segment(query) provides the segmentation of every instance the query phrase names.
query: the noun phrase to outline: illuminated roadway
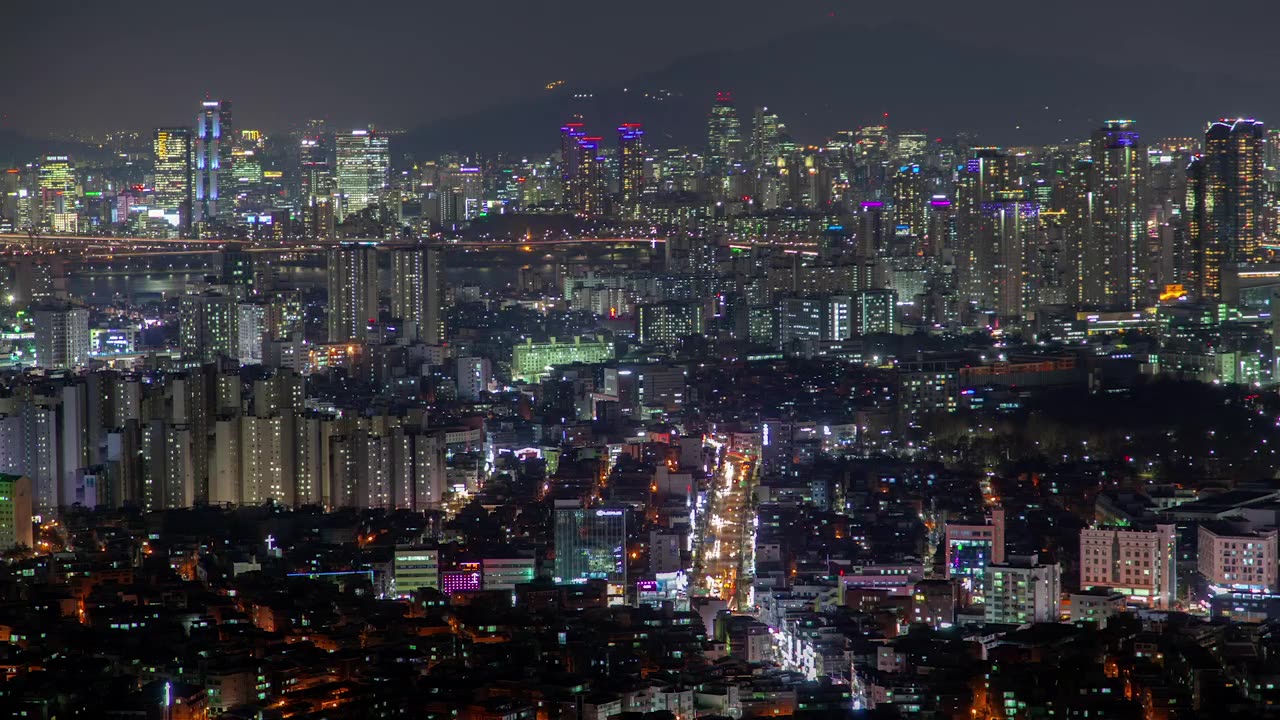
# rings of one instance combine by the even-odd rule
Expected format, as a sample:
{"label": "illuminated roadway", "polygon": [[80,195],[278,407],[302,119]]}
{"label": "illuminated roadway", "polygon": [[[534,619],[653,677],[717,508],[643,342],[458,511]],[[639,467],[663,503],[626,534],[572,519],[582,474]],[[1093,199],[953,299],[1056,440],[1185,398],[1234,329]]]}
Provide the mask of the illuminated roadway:
{"label": "illuminated roadway", "polygon": [[702,591],[727,601],[731,610],[743,611],[748,609],[754,562],[754,532],[751,502],[754,473],[753,461],[743,456],[720,449],[719,462],[708,496],[708,507],[698,531],[701,540],[695,562],[695,579]]}

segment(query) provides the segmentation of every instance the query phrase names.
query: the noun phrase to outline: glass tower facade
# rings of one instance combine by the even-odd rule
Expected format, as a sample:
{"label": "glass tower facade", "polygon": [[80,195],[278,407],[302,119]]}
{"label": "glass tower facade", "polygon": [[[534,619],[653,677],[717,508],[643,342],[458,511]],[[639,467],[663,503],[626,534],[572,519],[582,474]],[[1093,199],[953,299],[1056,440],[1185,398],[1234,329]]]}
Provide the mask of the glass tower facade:
{"label": "glass tower facade", "polygon": [[555,510],[555,548],[554,578],[557,583],[574,583],[601,578],[611,584],[626,585],[626,511],[619,508],[597,508],[587,509],[575,508]]}

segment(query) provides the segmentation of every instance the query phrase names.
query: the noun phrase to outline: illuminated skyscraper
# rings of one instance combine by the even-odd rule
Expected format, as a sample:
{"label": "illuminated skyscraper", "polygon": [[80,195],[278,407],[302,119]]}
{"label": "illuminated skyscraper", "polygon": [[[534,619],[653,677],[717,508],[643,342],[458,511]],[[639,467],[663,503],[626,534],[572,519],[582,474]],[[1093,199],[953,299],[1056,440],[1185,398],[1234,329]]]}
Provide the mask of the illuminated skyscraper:
{"label": "illuminated skyscraper", "polygon": [[391,315],[399,322],[405,324],[405,336],[429,345],[441,345],[444,341],[444,312],[445,286],[441,249],[423,246],[396,248],[391,254]]}
{"label": "illuminated skyscraper", "polygon": [[912,164],[924,162],[929,147],[928,136],[921,132],[904,131],[896,134],[894,153],[894,159],[900,164]]}
{"label": "illuminated skyscraper", "polygon": [[644,131],[640,125],[635,123],[627,123],[618,128],[619,138],[619,156],[620,200],[623,214],[629,217],[638,217],[640,201],[644,191],[645,175],[645,160]]}
{"label": "illuminated skyscraper", "polygon": [[330,198],[335,189],[333,166],[333,141],[332,134],[325,132],[323,121],[309,121],[308,126],[300,141],[299,154],[300,197],[304,207],[318,197]]}
{"label": "illuminated skyscraper", "polygon": [[1000,194],[1013,189],[1013,159],[996,148],[975,149],[975,156],[969,159],[957,180],[958,245],[955,259],[959,296],[964,303],[975,302],[980,308],[989,309],[996,305],[996,256],[1000,254],[992,221],[1001,216],[992,204],[1005,198]]}
{"label": "illuminated skyscraper", "polygon": [[882,125],[866,126],[858,128],[854,135],[854,152],[857,157],[867,160],[876,161],[887,159],[890,153],[890,134],[888,126]]}
{"label": "illuminated skyscraper", "polygon": [[358,129],[336,135],[335,155],[336,165],[336,188],[341,200],[339,209],[342,217],[355,213],[378,204],[389,183],[390,163],[389,142],[387,137],[368,129]]}
{"label": "illuminated skyscraper", "polygon": [[1203,163],[1203,198],[1196,198],[1200,205],[1198,246],[1192,246],[1199,260],[1200,295],[1205,300],[1219,299],[1221,292],[1221,274],[1224,267],[1255,260],[1263,242],[1265,201],[1264,131],[1262,122],[1251,119],[1223,119],[1211,124],[1206,133]]}
{"label": "illuminated skyscraper", "polygon": [[234,128],[231,101],[208,100],[203,102],[200,114],[196,117],[195,146],[195,182],[193,222],[209,222],[224,221],[229,218],[233,209],[230,194],[234,185],[232,159]]}
{"label": "illuminated skyscraper", "polygon": [[[1212,248],[1206,248],[1204,243],[1205,233],[1204,225],[1207,219],[1207,210],[1205,202],[1206,188],[1205,168],[1206,164],[1202,155],[1194,155],[1186,167],[1185,226],[1187,251],[1190,258],[1186,268],[1186,281],[1198,296],[1204,298],[1214,297],[1219,293],[1221,253]],[[1211,254],[1205,250],[1215,250]]]}
{"label": "illuminated skyscraper", "polygon": [[741,160],[742,148],[741,122],[731,95],[727,92],[719,92],[708,116],[708,149],[705,167],[706,175],[711,178],[713,192],[718,195],[724,195],[728,189],[728,177],[732,172],[734,164]]}
{"label": "illuminated skyscraper", "polygon": [[1024,190],[999,191],[992,200],[982,205],[977,237],[979,262],[987,283],[981,295],[981,307],[994,310],[1000,318],[1020,318],[1031,308],[1033,295],[1027,270],[1029,249],[1035,244],[1038,227],[1038,205],[1028,200]]}
{"label": "illuminated skyscraper", "polygon": [[580,172],[581,142],[586,135],[581,122],[567,123],[561,127],[561,155],[560,168],[562,191],[562,201],[564,206],[575,210],[581,206]]}
{"label": "illuminated skyscraper", "polygon": [[154,131],[153,146],[154,168],[154,194],[156,205],[164,211],[166,218],[185,233],[189,230],[192,219],[193,178],[194,160],[193,134],[191,128],[159,128]]}
{"label": "illuminated skyscraper", "polygon": [[577,209],[579,214],[589,217],[599,216],[605,213],[606,188],[604,159],[600,152],[601,137],[583,137],[578,144],[578,173],[576,178],[578,204]]}
{"label": "illuminated skyscraper", "polygon": [[335,203],[336,185],[333,166],[332,135],[324,132],[322,121],[312,121],[300,141],[299,154],[299,204],[302,210],[304,233],[309,238],[332,239],[335,219]]}
{"label": "illuminated skyscraper", "polygon": [[74,216],[76,203],[75,198],[77,184],[74,167],[66,155],[45,155],[40,162],[38,172],[38,197],[41,208],[40,216],[42,226],[57,231],[75,230],[65,226],[68,220],[67,214]]}
{"label": "illuminated skyscraper", "polygon": [[912,255],[922,254],[922,244],[926,231],[925,224],[926,208],[929,198],[926,188],[926,183],[918,165],[904,165],[899,168],[893,179],[893,196],[894,214],[896,223],[895,236],[909,239],[908,251]]}
{"label": "illuminated skyscraper", "polygon": [[1092,206],[1088,232],[1080,249],[1083,281],[1081,301],[1087,305],[1133,308],[1146,301],[1149,288],[1147,272],[1151,265],[1147,252],[1146,201],[1149,178],[1149,164],[1145,147],[1130,120],[1111,120],[1093,133],[1091,144],[1092,159],[1089,187]]}
{"label": "illuminated skyscraper", "polygon": [[344,342],[365,339],[370,320],[376,320],[378,309],[378,295],[376,247],[369,243],[344,243],[339,247],[328,251],[327,283],[328,287],[328,338],[330,342]]}
{"label": "illuminated skyscraper", "polygon": [[785,126],[781,123],[777,114],[769,111],[768,107],[757,107],[754,112],[750,154],[750,160],[758,166],[772,165],[780,152],[780,145]]}

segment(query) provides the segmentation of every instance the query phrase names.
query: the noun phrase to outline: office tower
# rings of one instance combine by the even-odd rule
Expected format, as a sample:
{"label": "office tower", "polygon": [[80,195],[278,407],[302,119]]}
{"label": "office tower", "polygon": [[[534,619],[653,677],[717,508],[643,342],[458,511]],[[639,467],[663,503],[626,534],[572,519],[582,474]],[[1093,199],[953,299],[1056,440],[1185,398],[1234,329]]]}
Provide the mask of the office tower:
{"label": "office tower", "polygon": [[925,219],[927,205],[929,198],[926,188],[926,182],[919,165],[912,164],[899,167],[893,178],[892,188],[895,223],[896,254],[916,256],[923,255],[923,243],[926,233]]}
{"label": "office tower", "polygon": [[327,256],[328,315],[328,340],[332,343],[366,339],[368,326],[377,320],[378,306],[378,292],[376,247],[370,243],[343,243],[340,247],[331,249]]}
{"label": "office tower", "polygon": [[474,220],[484,211],[483,200],[484,175],[481,167],[474,165],[460,165],[452,175],[451,184],[455,189],[460,207],[457,216],[464,220]]}
{"label": "office tower", "polygon": [[903,131],[896,134],[893,158],[896,162],[903,165],[926,163],[926,156],[929,146],[928,136],[922,132]]}
{"label": "office tower", "polygon": [[427,509],[439,509],[447,482],[446,451],[445,433],[438,431],[416,432],[405,431],[397,436],[398,443],[396,453],[399,475],[396,485],[396,507],[420,512]]}
{"label": "office tower", "polygon": [[995,507],[984,524],[945,523],[945,573],[947,579],[959,578],[963,589],[971,595],[970,604],[981,604],[985,586],[985,577],[989,565],[1003,563],[1005,558],[1005,528],[1003,508]]}
{"label": "office tower", "polygon": [[304,206],[320,198],[330,198],[335,190],[335,181],[333,169],[332,136],[325,134],[317,127],[314,132],[309,132],[301,138],[299,148],[300,195]]}
{"label": "office tower", "polygon": [[89,360],[90,336],[88,325],[89,311],[85,308],[62,306],[45,306],[36,308],[33,313],[35,332],[36,366],[51,369],[72,369],[85,365]]}
{"label": "office tower", "polygon": [[723,196],[729,188],[728,177],[732,172],[734,165],[741,160],[742,142],[740,119],[731,95],[727,92],[718,92],[714,103],[708,115],[707,127],[708,138],[707,155],[704,169],[707,176],[711,181],[713,194]]}
{"label": "office tower", "polygon": [[207,100],[203,102],[200,114],[196,117],[195,144],[195,182],[193,223],[224,222],[229,219],[232,211],[233,178],[232,151],[234,147],[234,126],[230,101]]}
{"label": "office tower", "polygon": [[441,345],[445,339],[444,317],[445,305],[445,280],[443,266],[443,254],[440,249],[423,246],[394,248],[391,254],[391,315],[399,323],[405,336],[416,341],[430,345]]}
{"label": "office tower", "polygon": [[30,478],[20,475],[0,474],[0,550],[9,550],[19,546],[34,548],[32,484]]}
{"label": "office tower", "polygon": [[1152,529],[1139,529],[1127,527],[1099,527],[1082,529],[1080,539],[1080,588],[1086,590],[1093,588],[1109,588],[1122,594],[1132,603],[1163,609],[1170,608],[1177,593],[1176,560],[1176,525],[1162,524]]}
{"label": "office tower", "polygon": [[334,175],[333,136],[324,130],[323,121],[310,121],[299,145],[299,204],[302,212],[304,233],[307,238],[332,240],[334,235],[336,180]]}
{"label": "office tower", "polygon": [[749,159],[756,164],[758,169],[772,165],[781,152],[781,144],[785,126],[781,123],[777,114],[769,111],[768,107],[756,107],[753,114],[753,124]]}
{"label": "office tower", "polygon": [[1061,610],[1061,567],[1057,564],[1041,564],[1036,555],[1024,556],[1012,556],[1007,563],[993,563],[988,567],[984,580],[984,618],[987,623],[1005,623],[1019,625],[1029,623],[1058,623]]}
{"label": "office tower", "polygon": [[38,204],[38,222],[40,227],[58,232],[78,232],[78,216],[76,210],[77,180],[74,168],[69,158],[64,155],[46,155],[40,161],[37,172],[37,185],[35,197]]}
{"label": "office tower", "polygon": [[409,598],[421,589],[428,588],[440,589],[439,553],[438,549],[412,546],[397,546],[394,552],[391,594],[397,598]]}
{"label": "office tower", "polygon": [[679,339],[688,336],[702,334],[704,328],[703,307],[699,302],[666,301],[668,302],[641,305],[637,307],[638,339],[641,344],[661,346],[669,348],[673,347]]}
{"label": "office tower", "polygon": [[1130,120],[1110,120],[1092,134],[1089,188],[1092,205],[1089,232],[1081,249],[1083,286],[1081,300],[1085,305],[1133,308],[1145,302],[1149,293],[1146,214],[1149,179],[1149,164],[1145,145]]}
{"label": "office tower", "polygon": [[1206,132],[1204,153],[1192,175],[1189,168],[1188,187],[1188,208],[1196,212],[1193,251],[1197,257],[1199,293],[1203,300],[1218,300],[1221,295],[1221,277],[1225,267],[1256,260],[1263,241],[1265,204],[1264,132],[1262,123],[1252,119],[1223,119],[1211,124]]}
{"label": "office tower", "polygon": [[889,159],[890,151],[890,134],[888,126],[884,125],[858,127],[853,136],[854,140],[853,150],[855,157],[868,161],[877,162]]}
{"label": "office tower", "polygon": [[389,139],[369,129],[357,129],[337,134],[335,141],[336,191],[340,197],[339,214],[344,217],[378,204],[389,185],[390,167]]}
{"label": "office tower", "polygon": [[897,291],[889,289],[867,289],[855,293],[852,300],[852,327],[854,335],[892,334],[896,332],[897,308]]}
{"label": "office tower", "polygon": [[584,124],[580,122],[574,122],[563,125],[560,129],[561,154],[560,165],[560,171],[562,191],[562,203],[567,208],[578,209],[581,204],[580,197],[581,193],[579,180],[581,151],[580,143],[585,136]]}
{"label": "office tower", "polygon": [[481,393],[486,392],[492,376],[492,369],[490,359],[479,357],[463,357],[457,359],[457,387],[459,399],[466,401],[474,401],[479,400]]}
{"label": "office tower", "polygon": [[194,184],[194,147],[192,130],[188,128],[157,128],[154,133],[153,142],[154,176],[153,188],[156,206],[164,212],[165,219],[184,233],[189,232],[192,219],[192,203]]}
{"label": "office tower", "polygon": [[627,123],[618,128],[619,140],[619,181],[620,191],[619,196],[622,212],[625,216],[633,218],[638,217],[645,184],[645,156],[644,131],[639,123]]}
{"label": "office tower", "polygon": [[601,137],[583,137],[578,144],[578,164],[576,181],[577,187],[576,191],[578,203],[577,210],[578,214],[588,217],[596,217],[606,213],[606,193],[607,189],[605,159],[601,154]]}
{"label": "office tower", "polygon": [[556,583],[579,583],[594,579],[604,579],[611,585],[610,595],[619,595],[626,582],[627,557],[626,552],[626,510],[619,508],[603,508],[559,508],[555,510],[554,528],[555,544],[554,579]]}
{"label": "office tower", "polygon": [[232,185],[227,195],[229,199],[247,192],[263,182],[263,170],[262,163],[257,150],[244,147],[235,147],[232,152]]}
{"label": "office tower", "polygon": [[801,349],[807,343],[812,346],[823,340],[825,302],[819,298],[781,298],[778,302],[777,316],[778,320],[778,346],[785,351],[793,349]]}

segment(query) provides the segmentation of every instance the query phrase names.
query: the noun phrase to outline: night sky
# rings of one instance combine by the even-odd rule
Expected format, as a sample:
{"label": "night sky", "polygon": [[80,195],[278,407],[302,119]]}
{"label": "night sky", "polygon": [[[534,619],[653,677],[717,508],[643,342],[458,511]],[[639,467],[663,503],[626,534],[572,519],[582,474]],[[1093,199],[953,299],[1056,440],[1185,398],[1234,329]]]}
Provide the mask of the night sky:
{"label": "night sky", "polygon": [[[370,123],[407,128],[537,95],[548,80],[563,79],[578,87],[613,85],[694,54],[767,45],[778,38],[835,26],[850,28],[850,42],[869,28],[908,21],[945,38],[958,52],[977,47],[1124,67],[1139,64],[1221,77],[1235,87],[1257,88],[1258,103],[1276,104],[1270,81],[1280,67],[1280,52],[1269,38],[1280,20],[1280,4],[1265,0],[1212,4],[1188,0],[1073,0],[1069,2],[916,0],[912,2],[828,0],[658,0],[617,3],[577,0],[416,0],[384,1],[276,0],[206,2],[139,0],[124,2],[14,2],[4,7],[0,128],[39,136],[70,130],[139,129],[190,122],[197,102],[206,95],[233,100],[239,126],[278,130],[296,126],[307,117],[324,117],[341,126]],[[1266,110],[1245,96],[1239,106],[1222,112]],[[797,58],[795,73],[819,71]]]}

